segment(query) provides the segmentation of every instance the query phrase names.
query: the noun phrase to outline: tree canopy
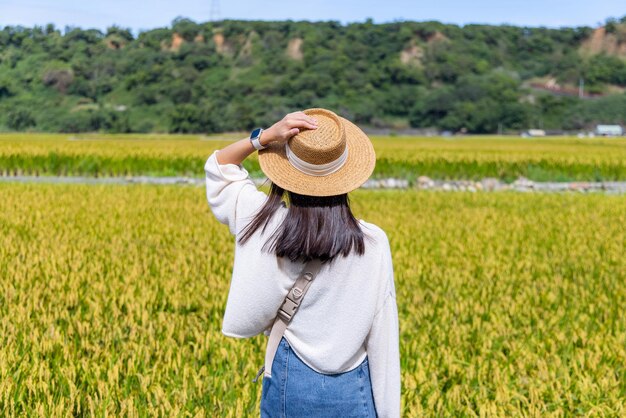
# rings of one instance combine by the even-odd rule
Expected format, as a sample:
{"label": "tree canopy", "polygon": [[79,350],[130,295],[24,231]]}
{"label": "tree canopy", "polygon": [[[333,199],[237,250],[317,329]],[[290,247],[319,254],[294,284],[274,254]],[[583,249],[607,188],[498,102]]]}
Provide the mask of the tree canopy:
{"label": "tree canopy", "polygon": [[[288,112],[311,107],[327,107],[360,124],[388,127],[426,127],[482,133],[538,127],[557,129],[582,129],[597,123],[626,123],[626,57],[618,52],[626,49],[626,18],[608,20],[602,31],[602,48],[590,41],[600,33],[589,27],[551,29],[539,27],[468,25],[463,27],[435,22],[401,22],[374,24],[371,20],[345,25],[338,22],[250,21],[228,20],[201,24],[179,17],[168,27],[142,32],[135,36],[129,29],[112,26],[104,32],[94,29],[8,26],[0,31],[0,130],[67,132],[94,131],[125,132],[215,132],[267,126]],[[576,95],[580,80],[593,98],[579,99]]]}

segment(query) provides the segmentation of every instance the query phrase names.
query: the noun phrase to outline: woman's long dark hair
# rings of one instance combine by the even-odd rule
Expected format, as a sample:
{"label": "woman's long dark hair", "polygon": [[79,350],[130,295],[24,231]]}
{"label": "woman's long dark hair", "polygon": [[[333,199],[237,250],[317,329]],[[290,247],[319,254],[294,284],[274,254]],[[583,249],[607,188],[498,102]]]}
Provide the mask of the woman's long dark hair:
{"label": "woman's long dark hair", "polygon": [[287,192],[289,202],[288,211],[281,225],[276,229],[263,246],[263,250],[274,253],[279,257],[286,257],[293,261],[303,258],[305,262],[311,259],[319,259],[323,262],[330,262],[339,255],[347,256],[351,251],[355,251],[358,255],[364,255],[364,234],[350,208],[348,194],[321,197],[304,195],[287,191],[270,181],[270,192],[265,203],[259,210],[249,224],[245,226],[239,240],[241,244],[246,243],[260,227],[264,232],[270,220],[280,207],[286,205],[283,201],[283,195]]}

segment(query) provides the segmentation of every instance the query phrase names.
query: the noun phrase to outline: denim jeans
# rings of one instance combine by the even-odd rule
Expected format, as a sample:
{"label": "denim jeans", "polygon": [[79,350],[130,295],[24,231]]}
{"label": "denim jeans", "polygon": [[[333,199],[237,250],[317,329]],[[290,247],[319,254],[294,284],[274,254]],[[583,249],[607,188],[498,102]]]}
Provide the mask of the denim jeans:
{"label": "denim jeans", "polygon": [[367,356],[361,364],[351,371],[337,374],[321,374],[312,369],[301,360],[292,349],[286,339],[282,337],[272,365],[271,378],[263,377],[261,405],[261,418],[339,417],[343,418],[356,417],[376,417]]}

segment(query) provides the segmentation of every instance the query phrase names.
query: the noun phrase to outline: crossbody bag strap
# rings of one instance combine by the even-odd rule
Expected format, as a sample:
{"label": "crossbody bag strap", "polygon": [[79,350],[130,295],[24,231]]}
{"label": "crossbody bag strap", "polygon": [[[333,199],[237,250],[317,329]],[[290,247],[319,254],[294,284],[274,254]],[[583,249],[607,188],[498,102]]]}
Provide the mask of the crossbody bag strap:
{"label": "crossbody bag strap", "polygon": [[312,282],[321,268],[321,260],[317,259],[313,259],[305,264],[304,268],[300,275],[288,293],[278,311],[270,333],[267,346],[264,366],[262,366],[257,375],[252,382],[256,382],[263,371],[265,371],[265,376],[271,379],[271,370],[273,361],[281,339],[289,323],[299,308],[300,304]]}

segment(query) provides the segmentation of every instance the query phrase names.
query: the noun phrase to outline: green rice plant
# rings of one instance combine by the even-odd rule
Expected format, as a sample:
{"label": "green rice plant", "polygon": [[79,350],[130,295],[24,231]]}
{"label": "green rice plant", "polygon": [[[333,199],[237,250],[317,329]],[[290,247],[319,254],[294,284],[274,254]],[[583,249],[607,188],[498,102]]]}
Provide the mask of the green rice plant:
{"label": "green rice plant", "polygon": [[[527,139],[499,137],[422,138],[414,137],[372,137],[377,156],[377,162],[373,178],[404,178],[413,183],[417,177],[422,175],[437,179],[461,179],[478,180],[489,176],[510,181],[522,176],[537,181],[605,181],[626,180],[626,139],[581,139],[565,138]],[[94,135],[71,136],[56,134],[0,134],[0,172],[5,175],[120,176],[179,176],[202,177],[204,163],[211,152],[224,146],[231,140],[244,137],[244,133],[206,137],[167,135]],[[253,177],[263,177],[255,154],[243,163]]]}

